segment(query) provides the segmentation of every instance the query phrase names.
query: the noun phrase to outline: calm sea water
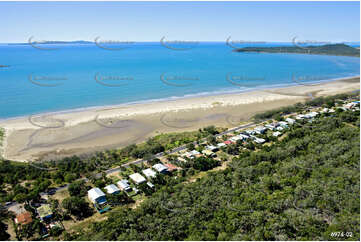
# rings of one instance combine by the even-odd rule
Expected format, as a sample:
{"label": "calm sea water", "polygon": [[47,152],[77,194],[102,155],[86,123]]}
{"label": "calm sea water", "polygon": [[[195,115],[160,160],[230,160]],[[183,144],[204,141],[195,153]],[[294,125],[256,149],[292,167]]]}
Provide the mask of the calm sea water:
{"label": "calm sea water", "polygon": [[0,45],[0,65],[10,65],[10,67],[0,68],[0,118],[8,118],[39,113],[60,111],[81,108],[164,99],[171,99],[192,96],[245,91],[275,86],[298,85],[295,81],[299,82],[311,82],[358,75],[360,74],[360,58],[333,56],[310,55],[296,54],[272,54],[238,53],[232,52],[232,48],[222,43],[206,43],[196,44],[190,49],[181,51],[165,47],[158,43],[138,43],[121,50],[108,50],[100,48],[92,44],[76,45],[52,45],[48,47],[59,49],[53,50],[40,50],[28,45]]}

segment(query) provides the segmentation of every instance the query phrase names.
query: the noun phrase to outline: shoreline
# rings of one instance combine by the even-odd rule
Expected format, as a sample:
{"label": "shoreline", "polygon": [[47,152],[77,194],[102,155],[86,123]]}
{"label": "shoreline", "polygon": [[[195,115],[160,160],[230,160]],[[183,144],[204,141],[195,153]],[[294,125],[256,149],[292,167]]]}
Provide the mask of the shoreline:
{"label": "shoreline", "polygon": [[120,148],[135,143],[143,142],[148,138],[162,133],[192,131],[210,125],[231,128],[243,121],[249,120],[254,114],[272,109],[290,105],[310,99],[310,92],[313,97],[325,96],[354,91],[360,89],[360,76],[326,81],[316,84],[296,85],[237,93],[212,95],[146,103],[140,103],[128,105],[112,105],[104,107],[93,107],[87,110],[69,111],[36,115],[29,119],[25,117],[4,120],[0,120],[0,127],[5,128],[5,133],[3,145],[3,157],[10,160],[26,162],[36,160],[59,159],[67,156],[87,154],[108,149]]}
{"label": "shoreline", "polygon": [[33,114],[17,116],[16,117],[0,118],[0,128],[3,122],[14,121],[27,118],[31,116],[43,116],[60,115],[78,113],[90,111],[101,111],[111,109],[125,108],[140,105],[163,103],[181,100],[188,100],[205,97],[215,97],[225,95],[234,95],[239,94],[250,93],[258,91],[267,91],[275,89],[279,89],[298,86],[303,86],[320,85],[325,84],[330,82],[341,81],[356,78],[360,78],[360,74],[355,76],[350,76],[338,78],[308,82],[304,84],[297,83],[294,81],[290,83],[286,84],[277,84],[270,86],[261,86],[244,90],[233,90],[221,92],[213,91],[215,92],[203,92],[192,94],[186,94],[182,96],[174,96],[156,99],[143,100],[118,104],[102,105],[60,110],[56,111],[41,112]]}

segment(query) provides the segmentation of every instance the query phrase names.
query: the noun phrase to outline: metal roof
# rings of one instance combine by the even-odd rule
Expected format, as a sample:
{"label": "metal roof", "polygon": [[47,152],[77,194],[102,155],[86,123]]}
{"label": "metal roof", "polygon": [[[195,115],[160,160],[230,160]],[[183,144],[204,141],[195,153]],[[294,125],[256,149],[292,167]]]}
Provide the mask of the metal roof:
{"label": "metal roof", "polygon": [[120,189],[116,186],[113,184],[111,184],[105,187],[105,188],[107,191],[107,193],[112,194],[120,191]]}
{"label": "metal roof", "polygon": [[100,189],[96,187],[97,188],[94,188],[88,191],[88,195],[91,199],[91,200],[95,201],[97,198],[105,196],[105,195]]}

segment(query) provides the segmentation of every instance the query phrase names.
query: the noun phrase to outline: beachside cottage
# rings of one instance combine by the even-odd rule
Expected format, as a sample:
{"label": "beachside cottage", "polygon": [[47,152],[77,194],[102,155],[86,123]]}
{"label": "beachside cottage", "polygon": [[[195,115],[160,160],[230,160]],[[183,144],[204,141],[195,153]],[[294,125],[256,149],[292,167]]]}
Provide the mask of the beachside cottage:
{"label": "beachside cottage", "polygon": [[291,118],[286,118],[285,120],[288,124],[293,125],[295,122],[295,120]]}
{"label": "beachside cottage", "polygon": [[156,172],[155,172],[150,168],[146,169],[141,172],[148,178],[155,178],[156,176]]}
{"label": "beachside cottage", "polygon": [[168,168],[162,164],[158,163],[158,164],[153,165],[153,168],[160,173],[166,173],[168,170]]}
{"label": "beachside cottage", "polygon": [[263,134],[266,130],[266,128],[262,126],[259,126],[255,128],[254,131],[258,134]]}
{"label": "beachside cottage", "polygon": [[128,192],[132,191],[131,190],[130,184],[129,184],[128,180],[124,179],[122,180],[121,180],[117,182],[117,186],[122,190]]}
{"label": "beachside cottage", "polygon": [[45,204],[37,208],[37,212],[40,218],[40,220],[44,220],[49,219],[52,217],[53,213],[49,204]]}
{"label": "beachside cottage", "polygon": [[120,189],[116,186],[113,184],[111,184],[105,187],[105,188],[108,194],[118,194],[120,191]]}
{"label": "beachside cottage", "polygon": [[104,193],[98,188],[96,187],[97,188],[92,188],[92,189],[88,191],[88,196],[89,200],[93,203],[103,204],[106,203],[106,197]]}
{"label": "beachside cottage", "polygon": [[142,183],[146,182],[146,179],[138,173],[133,173],[135,174],[132,174],[128,177],[137,185],[138,185]]}
{"label": "beachside cottage", "polygon": [[273,131],[273,136],[277,137],[281,135],[282,133],[278,131],[274,132]]}
{"label": "beachside cottage", "polygon": [[28,211],[26,211],[16,216],[15,221],[16,224],[21,224],[23,225],[31,223],[33,221],[32,218],[31,213]]}

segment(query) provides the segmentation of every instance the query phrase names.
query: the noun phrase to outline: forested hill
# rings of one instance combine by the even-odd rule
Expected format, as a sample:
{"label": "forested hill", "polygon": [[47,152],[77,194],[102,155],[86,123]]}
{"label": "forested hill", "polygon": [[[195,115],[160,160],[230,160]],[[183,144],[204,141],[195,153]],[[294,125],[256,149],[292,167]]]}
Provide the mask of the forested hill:
{"label": "forested hill", "polygon": [[326,44],[328,45],[316,46],[307,46],[303,47],[297,46],[292,46],[286,47],[288,46],[276,47],[248,47],[236,49],[233,51],[238,52],[242,52],[275,53],[291,53],[314,54],[334,55],[341,56],[349,56],[360,57],[360,50],[344,44]]}
{"label": "forested hill", "polygon": [[[109,212],[107,220],[91,224],[88,228],[70,236],[77,240],[347,240],[359,240],[360,218],[360,192],[359,188],[360,174],[360,143],[359,112],[334,112],[336,113],[318,119],[313,122],[293,126],[285,138],[257,151],[245,151],[231,161],[225,170],[213,172],[192,183],[165,186],[147,199],[135,209],[123,208]],[[334,232],[343,232],[343,237],[338,236]],[[347,231],[349,237],[344,237]]]}

